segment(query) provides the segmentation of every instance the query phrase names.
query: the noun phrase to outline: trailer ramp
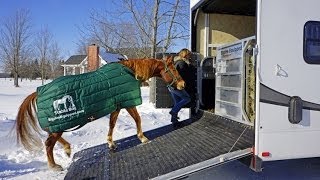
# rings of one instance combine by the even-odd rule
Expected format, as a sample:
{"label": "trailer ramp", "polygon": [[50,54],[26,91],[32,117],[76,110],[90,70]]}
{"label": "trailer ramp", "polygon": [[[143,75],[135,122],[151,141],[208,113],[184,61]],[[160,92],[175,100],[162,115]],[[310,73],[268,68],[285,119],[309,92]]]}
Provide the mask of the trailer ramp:
{"label": "trailer ramp", "polygon": [[252,127],[206,112],[201,111],[198,116],[185,121],[180,128],[175,128],[170,125],[146,132],[144,133],[151,141],[145,144],[141,144],[135,136],[130,137],[117,141],[118,149],[114,152],[110,151],[105,144],[90,148],[79,152],[74,155],[74,161],[70,166],[64,179],[114,179],[118,180],[123,179],[174,179],[212,166],[249,155],[254,142],[254,132]]}

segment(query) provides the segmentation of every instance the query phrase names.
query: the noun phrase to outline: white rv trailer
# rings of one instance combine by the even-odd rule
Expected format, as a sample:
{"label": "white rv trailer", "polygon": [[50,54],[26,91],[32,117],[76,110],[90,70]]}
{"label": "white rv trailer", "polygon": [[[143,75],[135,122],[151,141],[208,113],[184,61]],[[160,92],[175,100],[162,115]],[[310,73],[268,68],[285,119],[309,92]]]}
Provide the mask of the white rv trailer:
{"label": "white rv trailer", "polygon": [[[212,66],[215,74],[209,81],[205,79],[207,71],[198,71],[198,108],[206,111],[210,109],[207,104],[214,102],[214,114],[235,121],[251,126],[254,130],[253,159],[251,163],[252,168],[258,171],[261,170],[261,162],[288,159],[315,157],[320,157],[320,144],[317,140],[320,136],[320,99],[318,94],[320,86],[316,83],[320,73],[320,27],[319,0],[308,0],[304,1],[294,0],[190,0],[191,50],[201,55],[200,69],[205,69],[205,64]],[[215,96],[207,96],[213,92],[215,92]]]}

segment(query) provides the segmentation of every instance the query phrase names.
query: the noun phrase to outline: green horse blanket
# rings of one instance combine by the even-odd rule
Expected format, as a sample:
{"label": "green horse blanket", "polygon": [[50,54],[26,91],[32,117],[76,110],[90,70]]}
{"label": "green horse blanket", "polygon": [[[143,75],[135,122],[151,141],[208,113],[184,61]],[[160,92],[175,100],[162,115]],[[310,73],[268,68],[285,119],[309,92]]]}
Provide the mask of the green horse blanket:
{"label": "green horse blanket", "polygon": [[49,132],[62,132],[68,130],[73,130],[81,127],[91,121],[105,116],[118,109],[132,107],[142,104],[140,85],[140,81],[136,80],[132,71],[124,65],[117,63],[110,63],[93,72],[77,75],[63,76],[43,86],[37,88],[37,116],[42,129]]}

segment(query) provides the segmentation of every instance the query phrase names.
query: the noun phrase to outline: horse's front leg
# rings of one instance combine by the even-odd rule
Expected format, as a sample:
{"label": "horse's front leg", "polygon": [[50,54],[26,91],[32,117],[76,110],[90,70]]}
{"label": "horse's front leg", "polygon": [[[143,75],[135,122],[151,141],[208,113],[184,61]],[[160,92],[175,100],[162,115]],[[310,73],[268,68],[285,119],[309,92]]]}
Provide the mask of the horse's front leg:
{"label": "horse's front leg", "polygon": [[62,171],[63,169],[60,165],[56,164],[54,158],[53,153],[53,149],[58,139],[61,137],[62,133],[50,133],[46,141],[45,142],[47,156],[48,164],[49,168],[50,168],[57,171]]}
{"label": "horse's front leg", "polygon": [[62,145],[65,152],[68,157],[70,157],[71,153],[70,143],[65,140],[64,138],[60,137],[58,140],[58,142]]}
{"label": "horse's front leg", "polygon": [[113,134],[113,130],[115,126],[117,119],[117,118],[119,114],[120,110],[118,110],[113,112],[112,112],[110,116],[109,129],[107,137],[107,142],[110,149],[115,149],[116,147],[116,146],[113,140],[112,136]]}
{"label": "horse's front leg", "polygon": [[128,108],[126,109],[131,116],[132,116],[135,121],[137,129],[137,135],[141,142],[144,143],[148,142],[148,138],[145,137],[142,131],[141,123],[141,119],[139,114],[136,108],[137,107],[132,107],[134,108]]}

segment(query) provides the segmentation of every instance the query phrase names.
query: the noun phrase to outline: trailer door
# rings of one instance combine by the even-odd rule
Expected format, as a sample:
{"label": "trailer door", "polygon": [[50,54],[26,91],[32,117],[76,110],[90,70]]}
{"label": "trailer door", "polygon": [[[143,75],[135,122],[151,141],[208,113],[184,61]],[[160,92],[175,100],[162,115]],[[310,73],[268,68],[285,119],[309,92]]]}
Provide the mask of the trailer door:
{"label": "trailer door", "polygon": [[[150,102],[152,102],[155,106],[155,108],[171,108],[173,105],[173,101],[170,93],[168,90],[167,85],[161,78],[155,77],[151,79],[150,94]],[[199,61],[199,54],[197,53],[192,53],[191,60],[192,65],[197,68],[197,65]],[[190,94],[191,98],[191,102],[188,104],[183,107],[185,108],[189,108],[193,107],[196,103],[196,94],[191,94],[191,92],[187,92]],[[170,56],[174,56],[172,57],[179,55],[176,53],[157,53],[156,55],[156,59],[162,59],[165,57]],[[196,79],[197,78],[194,78],[195,80],[194,84],[197,84]],[[196,74],[193,75],[196,76]]]}
{"label": "trailer door", "polygon": [[258,0],[257,9],[257,44],[258,48],[257,61],[257,94],[256,135],[256,143],[255,154],[265,161],[285,159],[315,157],[320,156],[320,144],[318,140],[320,136],[320,102],[319,91],[320,87],[319,83],[320,69],[320,18],[319,14],[320,0],[309,0],[305,1],[295,0]]}

